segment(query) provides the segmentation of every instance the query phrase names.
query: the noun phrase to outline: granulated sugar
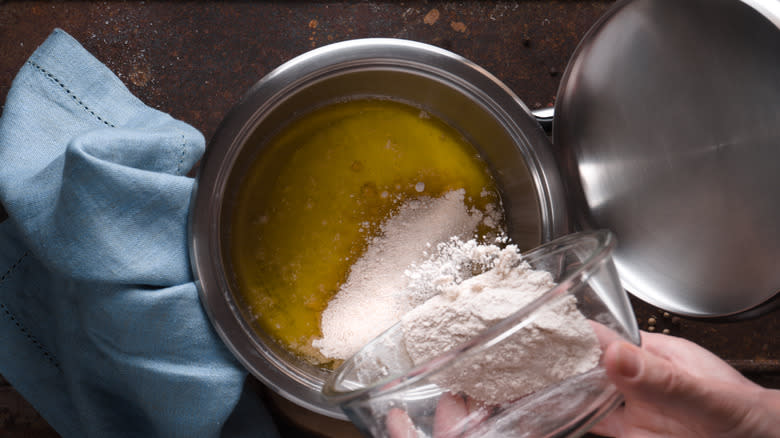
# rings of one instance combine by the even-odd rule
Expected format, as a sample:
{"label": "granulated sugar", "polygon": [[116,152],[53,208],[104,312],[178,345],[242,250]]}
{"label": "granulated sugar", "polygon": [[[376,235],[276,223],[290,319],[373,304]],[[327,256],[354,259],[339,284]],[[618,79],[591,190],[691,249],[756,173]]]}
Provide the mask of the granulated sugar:
{"label": "granulated sugar", "polygon": [[[370,241],[364,254],[352,267],[347,280],[322,314],[321,326],[323,336],[311,343],[325,356],[336,359],[347,359],[369,341],[398,321],[403,314],[435,293],[435,288],[415,288],[416,292],[411,296],[407,295],[409,278],[405,273],[410,267],[422,262],[429,256],[428,252],[454,236],[466,240],[472,237],[481,221],[496,224],[499,218],[467,207],[464,201],[465,190],[455,190],[439,198],[422,198],[404,203],[397,212],[382,224],[379,236]],[[428,280],[421,278],[427,274],[421,273],[417,278],[417,282]],[[452,270],[441,275],[457,275]],[[497,209],[490,209],[494,214]]]}

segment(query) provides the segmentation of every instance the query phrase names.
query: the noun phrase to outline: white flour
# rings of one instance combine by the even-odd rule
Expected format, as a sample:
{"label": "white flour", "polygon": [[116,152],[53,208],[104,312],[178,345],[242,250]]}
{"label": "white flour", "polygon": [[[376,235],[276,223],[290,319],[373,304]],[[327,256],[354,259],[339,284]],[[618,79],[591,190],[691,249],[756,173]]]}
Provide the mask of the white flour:
{"label": "white flour", "polygon": [[429,255],[426,251],[455,236],[465,239],[471,238],[480,222],[486,220],[496,223],[497,217],[486,216],[476,209],[470,209],[464,204],[465,190],[450,191],[440,198],[423,198],[405,203],[399,211],[382,224],[379,236],[370,241],[365,253],[353,265],[347,280],[323,312],[321,323],[323,337],[311,343],[325,356],[337,359],[347,359],[369,341],[397,322],[403,314],[435,293],[434,289],[418,292],[412,298],[404,294],[408,280],[404,273],[409,267],[424,260]]}
{"label": "white flour", "polygon": [[[549,385],[589,370],[597,365],[601,354],[598,341],[586,318],[577,310],[575,297],[568,295],[543,308],[532,322],[483,354],[468,358],[432,378],[437,384],[454,392],[463,392],[471,397],[490,404],[499,404],[516,399]],[[471,339],[488,327],[509,316],[543,294],[555,285],[550,274],[544,271],[536,271],[520,260],[518,250],[511,245],[501,251],[492,269],[456,284],[452,283],[440,293],[408,313],[402,319],[402,343],[413,363],[417,365]]]}

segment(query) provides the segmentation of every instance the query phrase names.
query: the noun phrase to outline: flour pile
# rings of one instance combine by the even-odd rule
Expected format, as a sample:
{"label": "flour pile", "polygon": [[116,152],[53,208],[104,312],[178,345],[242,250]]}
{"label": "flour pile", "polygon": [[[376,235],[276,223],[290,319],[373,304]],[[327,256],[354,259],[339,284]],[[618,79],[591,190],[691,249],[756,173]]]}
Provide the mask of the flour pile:
{"label": "flour pile", "polygon": [[[530,323],[483,354],[468,358],[431,378],[435,383],[455,393],[460,392],[489,404],[499,404],[513,400],[591,369],[597,365],[601,354],[598,340],[587,320],[576,307],[577,301],[573,295],[564,295],[541,309]],[[442,288],[442,292],[404,315],[401,321],[403,346],[415,366],[473,338],[487,328],[513,314],[555,286],[552,277],[548,272],[534,270],[523,261],[516,247],[509,245],[492,258],[492,268],[459,283],[454,282]]]}

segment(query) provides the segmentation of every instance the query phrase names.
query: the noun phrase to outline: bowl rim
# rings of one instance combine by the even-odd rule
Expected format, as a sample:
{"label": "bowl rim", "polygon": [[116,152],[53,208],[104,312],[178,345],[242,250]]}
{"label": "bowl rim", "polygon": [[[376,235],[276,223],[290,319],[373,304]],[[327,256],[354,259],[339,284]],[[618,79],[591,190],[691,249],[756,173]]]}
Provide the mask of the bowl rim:
{"label": "bowl rim", "polygon": [[[491,347],[520,329],[518,324],[535,311],[564,295],[579,288],[590,279],[604,261],[609,259],[617,243],[616,238],[612,232],[607,230],[591,230],[569,234],[539,246],[522,254],[520,262],[534,261],[564,251],[585,240],[596,240],[596,245],[580,265],[543,294],[509,316],[483,330],[479,334],[455,347],[412,367],[401,375],[393,374],[369,386],[350,390],[340,390],[336,388],[337,382],[348,370],[354,357],[359,356],[359,352],[337,369],[324,384],[322,392],[326,399],[340,405],[344,405],[359,399],[371,397],[381,397],[399,391],[427,377],[448,367],[462,358],[463,354],[470,355]],[[374,339],[378,339],[395,328],[396,324]],[[638,334],[636,339],[630,340],[639,345]]]}

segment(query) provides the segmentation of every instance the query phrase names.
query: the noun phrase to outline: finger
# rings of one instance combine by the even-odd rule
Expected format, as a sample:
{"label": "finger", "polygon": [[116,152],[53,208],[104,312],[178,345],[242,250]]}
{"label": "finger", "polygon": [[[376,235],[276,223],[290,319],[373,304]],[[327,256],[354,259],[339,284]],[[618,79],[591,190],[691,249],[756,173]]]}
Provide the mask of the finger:
{"label": "finger", "polygon": [[417,438],[418,435],[411,419],[406,412],[398,408],[393,408],[388,413],[386,417],[386,427],[390,438]]}
{"label": "finger", "polygon": [[692,348],[703,349],[696,344],[685,339],[673,336],[647,332],[641,332],[642,346],[647,350],[659,356],[668,358],[676,356],[682,352],[690,350]]}
{"label": "finger", "polygon": [[450,438],[457,437],[461,432],[468,415],[468,407],[462,397],[446,392],[439,399],[434,417],[433,434],[434,438]]}
{"label": "finger", "polygon": [[591,428],[590,432],[606,437],[618,437],[625,436],[624,431],[625,417],[625,407],[621,406],[616,409]]}
{"label": "finger", "polygon": [[680,367],[684,367],[693,375],[710,379],[716,379],[737,384],[749,383],[749,380],[717,356],[699,345],[685,339],[666,335],[642,332],[643,346],[646,350],[666,359]]}
{"label": "finger", "polygon": [[611,344],[604,353],[604,366],[608,375],[615,385],[624,395],[628,403],[634,400],[643,401],[658,405],[662,404],[671,408],[675,406],[688,407],[698,399],[702,399],[701,386],[693,376],[676,366],[668,360],[626,342],[619,341]]}
{"label": "finger", "polygon": [[468,421],[465,426],[466,430],[470,430],[478,425],[484,421],[489,417],[490,412],[489,408],[485,404],[485,403],[472,398],[467,398],[466,402],[469,414],[468,417]]}

